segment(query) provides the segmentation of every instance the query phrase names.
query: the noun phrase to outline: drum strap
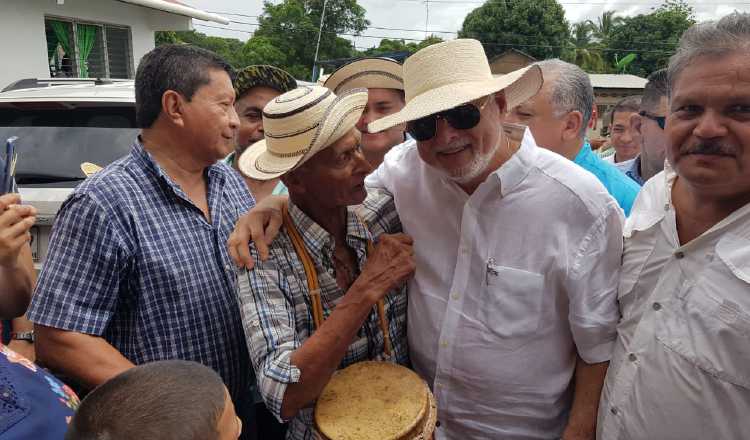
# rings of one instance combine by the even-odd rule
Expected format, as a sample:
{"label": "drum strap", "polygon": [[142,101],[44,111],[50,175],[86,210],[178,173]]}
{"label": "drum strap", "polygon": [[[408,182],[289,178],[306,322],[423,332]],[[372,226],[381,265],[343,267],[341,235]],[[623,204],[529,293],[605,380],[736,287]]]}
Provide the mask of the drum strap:
{"label": "drum strap", "polygon": [[[290,217],[288,210],[284,209],[283,214],[283,224],[288,233],[297,255],[301,260],[306,275],[308,288],[310,296],[315,331],[321,326],[324,319],[319,283],[316,269],[299,232]],[[379,319],[379,324],[383,333],[384,341],[384,350],[386,357],[390,357],[392,351],[387,317],[385,313],[384,304],[384,300],[380,299],[377,304],[377,308]],[[371,256],[374,252],[374,247],[372,241],[368,239],[367,248],[367,254]],[[359,221],[367,231],[366,223],[357,215]]]}

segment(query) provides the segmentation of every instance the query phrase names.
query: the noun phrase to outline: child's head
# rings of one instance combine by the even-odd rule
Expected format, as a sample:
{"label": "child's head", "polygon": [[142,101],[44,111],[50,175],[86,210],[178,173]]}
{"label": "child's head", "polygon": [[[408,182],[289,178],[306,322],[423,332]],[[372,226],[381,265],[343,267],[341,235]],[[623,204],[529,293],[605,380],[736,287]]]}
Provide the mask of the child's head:
{"label": "child's head", "polygon": [[65,440],[148,440],[152,439],[169,440],[236,440],[241,432],[241,423],[236,415],[233,403],[220,377],[213,370],[195,362],[173,360],[156,362],[142,365],[124,372],[98,387],[84,399],[70,424]]}

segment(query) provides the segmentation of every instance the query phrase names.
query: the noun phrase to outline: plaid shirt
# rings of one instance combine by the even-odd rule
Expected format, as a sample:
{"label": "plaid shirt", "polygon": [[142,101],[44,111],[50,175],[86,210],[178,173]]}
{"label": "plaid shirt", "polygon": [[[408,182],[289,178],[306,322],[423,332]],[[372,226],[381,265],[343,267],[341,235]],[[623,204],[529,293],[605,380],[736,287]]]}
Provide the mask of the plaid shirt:
{"label": "plaid shirt", "polygon": [[[314,331],[309,293],[304,268],[286,231],[282,229],[270,248],[270,258],[264,262],[260,261],[253,247],[252,252],[257,264],[253,270],[241,272],[239,276],[239,290],[245,332],[260,391],[270,411],[280,419],[281,408],[287,385],[299,381],[301,372],[290,361],[291,355]],[[334,238],[290,202],[289,210],[292,221],[298,229],[317,271],[321,292],[321,300],[325,318],[329,315],[345,293],[336,283],[333,261]],[[354,212],[355,207],[350,207],[347,223],[347,243],[356,253],[360,271],[366,260],[367,240],[385,233],[401,233],[401,226],[391,196],[371,193],[365,203],[357,208],[369,231],[359,222]],[[339,368],[364,360],[382,359],[383,337],[375,307],[345,354]],[[404,288],[387,294],[384,308],[388,319],[393,349],[393,360],[400,364],[408,364],[408,350],[406,336],[406,293]],[[313,408],[306,408],[291,420],[286,439],[312,440]]]}
{"label": "plaid shirt", "polygon": [[218,163],[206,169],[207,199],[211,216],[210,223],[173,180],[166,175],[137,140],[130,154],[107,167],[81,184],[62,206],[55,222],[47,260],[43,268],[29,313],[29,319],[41,325],[102,337],[135,364],[164,359],[193,360],[213,368],[222,376],[233,398],[246,396],[252,378],[236,293],[236,273],[229,257],[226,242],[238,217],[254,204],[242,178],[224,163]]}

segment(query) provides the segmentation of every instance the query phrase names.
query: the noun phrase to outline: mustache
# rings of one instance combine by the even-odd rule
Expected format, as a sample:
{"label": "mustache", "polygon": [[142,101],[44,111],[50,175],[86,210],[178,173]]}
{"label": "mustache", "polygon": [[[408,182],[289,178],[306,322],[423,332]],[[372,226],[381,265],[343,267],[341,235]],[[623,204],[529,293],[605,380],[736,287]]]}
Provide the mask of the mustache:
{"label": "mustache", "polygon": [[471,143],[470,141],[465,139],[460,139],[462,140],[457,140],[453,141],[448,144],[436,149],[435,152],[438,153],[442,153],[456,149],[465,147]]}
{"label": "mustache", "polygon": [[684,155],[690,155],[692,154],[701,155],[733,156],[736,155],[736,150],[734,147],[730,147],[717,142],[704,142],[682,149],[681,153]]}

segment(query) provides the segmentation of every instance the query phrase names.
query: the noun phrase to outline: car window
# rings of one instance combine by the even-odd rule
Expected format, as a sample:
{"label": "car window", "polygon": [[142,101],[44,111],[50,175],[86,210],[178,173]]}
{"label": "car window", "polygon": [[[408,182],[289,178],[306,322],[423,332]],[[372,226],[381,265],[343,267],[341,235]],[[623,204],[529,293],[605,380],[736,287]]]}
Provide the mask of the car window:
{"label": "car window", "polygon": [[0,142],[12,136],[17,136],[18,163],[16,169],[16,181],[20,186],[61,182],[72,182],[82,180],[86,177],[80,165],[87,162],[103,167],[128,154],[138,131],[135,127],[135,112],[133,107],[101,107],[66,109],[45,109],[37,107],[29,109],[0,109]]}

